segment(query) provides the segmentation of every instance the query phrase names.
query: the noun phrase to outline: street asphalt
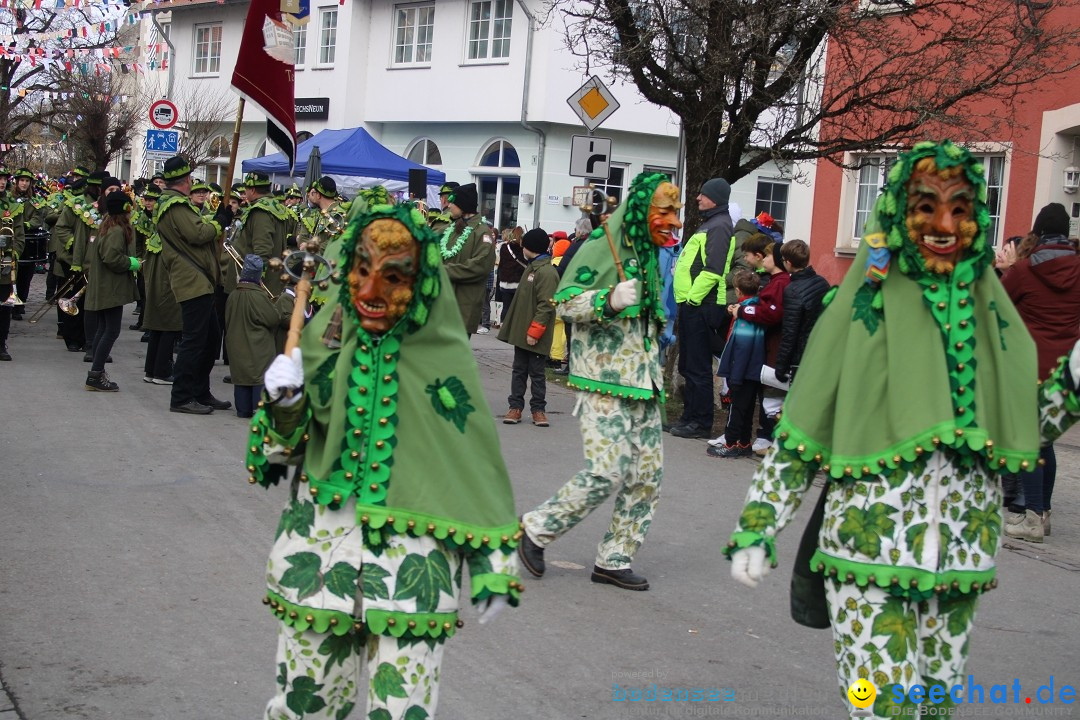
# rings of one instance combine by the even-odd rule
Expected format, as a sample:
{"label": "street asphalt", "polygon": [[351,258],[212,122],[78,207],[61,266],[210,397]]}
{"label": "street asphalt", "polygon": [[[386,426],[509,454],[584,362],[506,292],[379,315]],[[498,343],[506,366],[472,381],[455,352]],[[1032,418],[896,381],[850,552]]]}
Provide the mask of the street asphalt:
{"label": "street asphalt", "polygon": [[[129,311],[107,372],[122,388],[116,395],[83,390],[88,365],[55,338],[55,312],[38,324],[14,321],[9,346],[15,361],[0,366],[0,720],[118,719],[129,720],[255,720],[274,690],[277,622],[262,604],[265,561],[287,490],[250,486],[242,463],[248,424],[229,410],[204,417],[168,413],[169,387],[142,383],[144,351]],[[847,717],[851,708],[837,688],[830,632],[799,627],[789,617],[788,590],[792,561],[807,513],[803,512],[779,538],[780,564],[755,591],[735,584],[721,552],[738,514],[757,460],[709,458],[705,442],[664,436],[665,480],[657,515],[633,567],[652,582],[649,592],[631,592],[589,582],[595,549],[609,520],[610,502],[547,550],[548,574],[540,581],[526,575],[523,603],[481,628],[472,609],[464,610],[465,627],[447,644],[438,711],[439,720],[479,720],[659,717]],[[1018,717],[1035,709],[1055,718],[1080,714],[1072,705],[1040,706],[1033,693],[1044,684],[1080,686],[1080,492],[1080,429],[1060,441],[1053,533],[1042,546],[1009,540],[1000,554],[999,587],[981,601],[967,671],[984,687],[1018,681],[1035,706],[989,705],[976,708],[981,717]],[[471,340],[521,512],[535,507],[583,465],[573,394],[564,387],[548,384],[549,428],[502,425],[513,350],[490,334]],[[629,702],[613,700],[625,688],[647,688],[718,688],[718,702]],[[215,395],[232,399],[219,365],[211,379]],[[29,310],[42,302],[43,277],[36,277]],[[436,477],[441,459],[433,446],[430,465]]]}

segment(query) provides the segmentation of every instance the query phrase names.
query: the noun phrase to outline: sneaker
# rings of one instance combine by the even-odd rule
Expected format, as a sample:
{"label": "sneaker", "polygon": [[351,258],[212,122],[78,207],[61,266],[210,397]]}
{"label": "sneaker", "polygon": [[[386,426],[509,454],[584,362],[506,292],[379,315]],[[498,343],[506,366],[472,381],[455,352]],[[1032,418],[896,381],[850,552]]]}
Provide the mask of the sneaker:
{"label": "sneaker", "polygon": [[708,445],[715,447],[719,447],[723,446],[727,444],[725,434],[721,434],[721,435],[714,439],[708,441]]}
{"label": "sneaker", "polygon": [[112,382],[104,371],[90,371],[87,376],[85,383],[85,389],[93,391],[108,392],[115,392],[119,391],[118,383]]}
{"label": "sneaker", "polygon": [[569,374],[569,367],[567,363],[562,363],[553,370],[553,374],[556,375],[564,376]]}
{"label": "sneaker", "polygon": [[490,332],[490,328],[486,327],[481,327],[476,330],[477,334],[487,334]]}
{"label": "sneaker", "polygon": [[155,382],[153,376],[148,375],[143,377],[143,382],[151,384]]}
{"label": "sneaker", "polygon": [[1051,516],[1052,510],[1048,509],[1042,515],[1042,519],[1044,534],[1045,537],[1051,534]]}
{"label": "sneaker", "polygon": [[505,415],[503,419],[503,424],[516,424],[520,423],[522,416],[522,409],[510,408]]}
{"label": "sneaker", "polygon": [[764,457],[772,446],[772,441],[765,438],[756,438],[751,447],[753,453],[761,457]]}
{"label": "sneaker", "polygon": [[1042,516],[1031,510],[1026,510],[1022,513],[1012,512],[1007,512],[1004,534],[1008,537],[1035,543],[1042,543],[1044,539],[1044,533]]}
{"label": "sneaker", "polygon": [[538,427],[549,427],[549,423],[545,411],[532,411],[531,415],[533,424]]}
{"label": "sneaker", "polygon": [[750,444],[737,443],[732,445],[726,445],[718,447],[711,447],[707,449],[707,454],[712,457],[725,458],[747,457],[753,454]]}
{"label": "sneaker", "polygon": [[154,384],[161,385],[173,385],[174,380],[173,375],[165,378],[159,378],[155,377],[150,381]]}
{"label": "sneaker", "polygon": [[629,568],[614,570],[606,569],[594,566],[591,577],[593,583],[611,584],[624,589],[639,591],[649,590],[649,584],[646,578],[636,574]]}

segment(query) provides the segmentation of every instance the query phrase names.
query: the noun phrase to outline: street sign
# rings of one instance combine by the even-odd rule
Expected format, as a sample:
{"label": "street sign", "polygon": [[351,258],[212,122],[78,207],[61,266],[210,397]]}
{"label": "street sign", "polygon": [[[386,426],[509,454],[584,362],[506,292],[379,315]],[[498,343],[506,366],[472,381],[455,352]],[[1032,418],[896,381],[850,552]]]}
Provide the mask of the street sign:
{"label": "street sign", "polygon": [[603,138],[590,136],[574,135],[572,138],[569,175],[590,178],[599,178],[606,179],[609,174],[609,165],[611,157],[612,142],[610,138]]}
{"label": "street sign", "polygon": [[593,76],[567,100],[571,108],[589,130],[594,130],[602,124],[620,105],[602,81],[596,76]]}
{"label": "street sign", "polygon": [[164,160],[179,154],[179,132],[170,130],[155,130],[151,129],[147,131],[145,143],[145,156],[152,160]]}
{"label": "street sign", "polygon": [[174,126],[178,120],[178,110],[175,104],[170,101],[165,99],[160,99],[151,104],[149,112],[150,123],[155,127],[162,130],[166,130]]}

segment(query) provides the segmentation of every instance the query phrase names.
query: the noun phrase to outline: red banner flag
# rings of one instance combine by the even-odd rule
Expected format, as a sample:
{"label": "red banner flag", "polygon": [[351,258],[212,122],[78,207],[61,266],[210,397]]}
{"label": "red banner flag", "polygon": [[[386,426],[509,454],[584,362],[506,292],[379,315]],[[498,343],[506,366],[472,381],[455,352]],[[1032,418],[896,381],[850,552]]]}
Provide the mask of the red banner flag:
{"label": "red banner flag", "polygon": [[280,31],[285,27],[281,19],[280,0],[252,0],[246,19],[231,85],[243,97],[267,116],[267,132],[269,139],[281,149],[289,159],[291,172],[295,166],[296,147],[292,34]]}

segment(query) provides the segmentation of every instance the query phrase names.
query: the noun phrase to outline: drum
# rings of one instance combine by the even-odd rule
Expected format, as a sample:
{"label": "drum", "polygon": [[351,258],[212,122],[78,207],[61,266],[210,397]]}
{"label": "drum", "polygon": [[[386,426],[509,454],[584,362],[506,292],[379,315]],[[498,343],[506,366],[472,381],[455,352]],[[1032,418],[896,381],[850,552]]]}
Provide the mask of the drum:
{"label": "drum", "polygon": [[19,260],[20,263],[38,263],[46,261],[49,236],[48,230],[37,229],[27,231],[25,238],[25,245],[24,250]]}

